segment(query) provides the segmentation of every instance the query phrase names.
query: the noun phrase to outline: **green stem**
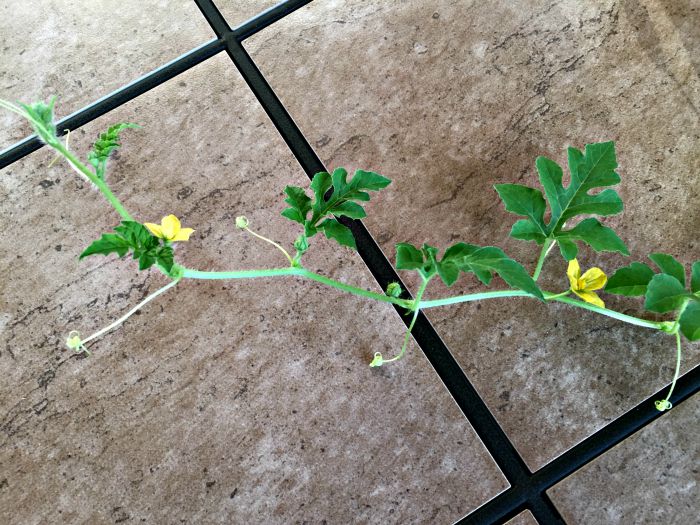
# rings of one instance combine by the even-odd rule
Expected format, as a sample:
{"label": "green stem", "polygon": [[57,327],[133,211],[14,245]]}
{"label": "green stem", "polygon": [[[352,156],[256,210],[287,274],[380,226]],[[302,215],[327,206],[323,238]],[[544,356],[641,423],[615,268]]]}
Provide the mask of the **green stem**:
{"label": "green stem", "polygon": [[544,242],[537,262],[536,267],[533,273],[533,280],[537,281],[539,277],[543,267],[544,262],[551,249],[554,245],[556,241],[552,240],[554,239],[547,238]]}
{"label": "green stem", "polygon": [[[382,364],[396,361],[402,358],[406,351],[410,338],[411,333],[417,319],[420,310],[419,306],[416,306],[411,322],[405,335],[402,347],[399,353],[390,359],[381,359]],[[430,278],[424,279],[417,293],[414,301],[415,305],[420,305],[420,301],[427,286]],[[376,360],[376,353],[375,358]]]}
{"label": "green stem", "polygon": [[[660,329],[666,328],[668,323],[649,321],[632,316],[620,313],[616,311],[598,307],[584,302],[575,300],[567,297],[568,292],[556,294],[551,292],[543,291],[543,294],[546,300],[552,300],[562,302],[577,307],[585,309],[634,325],[647,328]],[[423,309],[486,299],[514,297],[532,297],[532,295],[522,290],[503,290],[463,295],[428,301],[422,301],[418,306]]]}
{"label": "green stem", "polygon": [[120,201],[112,192],[105,182],[99,178],[90,170],[74,155],[62,144],[60,143],[50,145],[66,158],[70,165],[80,174],[84,176],[97,187],[111,205],[124,220],[133,221],[133,218]]}
{"label": "green stem", "polygon": [[411,309],[412,301],[392,297],[382,294],[369,291],[334,280],[319,274],[300,267],[292,267],[288,268],[283,268],[263,270],[227,271],[219,272],[201,271],[184,268],[182,276],[186,278],[218,280],[223,279],[243,279],[261,277],[294,276],[304,277],[352,294],[369,298],[384,302],[395,304],[406,309]]}

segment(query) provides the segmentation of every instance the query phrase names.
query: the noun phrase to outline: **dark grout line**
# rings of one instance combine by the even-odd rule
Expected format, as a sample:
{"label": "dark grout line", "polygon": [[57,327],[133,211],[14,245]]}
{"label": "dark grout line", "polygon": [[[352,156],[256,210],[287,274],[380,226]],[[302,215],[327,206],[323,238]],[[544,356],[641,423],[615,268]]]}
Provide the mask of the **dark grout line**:
{"label": "dark grout line", "polygon": [[233,36],[240,42],[253,35],[272,24],[311,2],[313,0],[288,0],[283,1],[272,7],[264,11],[254,18],[247,22],[238,26],[232,30]]}
{"label": "dark grout line", "polygon": [[[55,123],[61,136],[65,129],[74,130],[102,116],[108,112],[126,103],[223,51],[226,43],[220,39],[216,39],[200,46],[105,96]],[[34,135],[30,136],[0,152],[0,169],[7,166],[42,147],[42,142]]]}

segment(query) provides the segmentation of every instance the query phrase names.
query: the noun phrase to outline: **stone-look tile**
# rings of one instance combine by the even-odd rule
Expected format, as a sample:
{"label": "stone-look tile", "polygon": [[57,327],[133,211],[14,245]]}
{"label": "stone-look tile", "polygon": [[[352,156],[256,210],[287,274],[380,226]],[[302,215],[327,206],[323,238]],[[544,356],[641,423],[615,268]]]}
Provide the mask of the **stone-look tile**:
{"label": "stone-look tile", "polygon": [[232,28],[257,15],[279,3],[277,0],[214,0],[215,4],[225,18],[228,23]]}
{"label": "stone-look tile", "polygon": [[[492,187],[494,183],[513,182],[539,186],[533,162],[541,154],[565,164],[565,147],[612,139],[616,141],[622,182],[618,189],[627,205],[623,215],[605,220],[625,239],[636,261],[655,251],[673,253],[687,264],[698,258],[699,191],[698,122],[700,90],[695,62],[700,47],[685,20],[698,14],[690,5],[653,2],[532,2],[407,2],[390,6],[381,1],[313,3],[248,40],[246,46],[325,164],[373,169],[395,180],[382,204],[371,208],[366,224],[392,259],[396,241],[445,247],[458,240],[499,246],[531,268],[538,254],[536,246],[507,237],[516,216],[506,213]],[[675,345],[670,338],[562,305],[543,305],[524,299],[470,304],[427,312],[532,469],[546,463],[672,380]],[[542,281],[550,291],[568,288],[563,260],[556,254],[547,263]],[[631,259],[583,250],[580,257],[583,268],[595,264],[610,272]],[[641,314],[639,301],[605,297],[611,307]],[[683,370],[699,360],[698,345],[688,345]],[[462,278],[454,293],[484,288],[473,279]],[[430,297],[445,295],[448,290],[431,284]],[[411,367],[411,357],[400,366]]]}
{"label": "stone-look tile", "polygon": [[674,408],[664,416],[554,487],[548,492],[568,523],[585,524],[616,523],[653,524],[664,523],[682,525],[698,522],[698,503],[700,496],[698,465],[700,465],[700,450],[698,414],[700,407],[700,394]]}
{"label": "stone-look tile", "polygon": [[524,511],[512,519],[508,521],[506,525],[538,525],[538,523],[529,511]]}
{"label": "stone-look tile", "polygon": [[[307,521],[337,523],[448,523],[459,518],[506,487],[503,477],[425,359],[413,355],[409,366],[377,370],[367,367],[373,353],[398,351],[404,326],[392,308],[296,279],[263,279],[255,282],[187,281],[149,305],[118,330],[91,344],[92,358],[74,356],[62,346],[67,332],[77,328],[84,336],[109,323],[166,282],[156,271],[138,275],[133,261],[94,257],[79,262],[76,257],[89,242],[118,222],[97,193],[62,164],[47,168],[53,154],[44,149],[2,171],[0,209],[3,232],[0,269],[4,278],[0,301],[3,326],[0,360],[0,523],[104,523],[116,521],[159,523],[294,523]],[[184,225],[198,229],[190,242],[176,246],[181,263],[201,270],[283,266],[284,259],[275,249],[235,229],[234,216],[247,214],[254,229],[289,245],[299,232],[280,215],[285,184],[307,184],[305,176],[226,57],[217,57],[74,133],[73,148],[82,152],[99,131],[118,121],[137,121],[144,128],[123,133],[123,148],[111,163],[108,178],[115,192],[140,221],[156,221],[169,212],[180,216]],[[308,267],[358,285],[377,289],[359,256],[314,237]]]}
{"label": "stone-look tile", "polygon": [[[102,0],[86,2],[78,0],[37,0],[22,2],[0,1],[0,38],[3,66],[0,70],[0,97],[13,101],[30,102],[39,99],[45,100],[54,95],[58,97],[58,116],[63,117],[213,38],[213,32],[192,0],[159,0],[146,3],[138,0],[126,0],[119,2],[117,10],[115,2]],[[0,116],[0,150],[32,133],[17,115],[4,112]]]}

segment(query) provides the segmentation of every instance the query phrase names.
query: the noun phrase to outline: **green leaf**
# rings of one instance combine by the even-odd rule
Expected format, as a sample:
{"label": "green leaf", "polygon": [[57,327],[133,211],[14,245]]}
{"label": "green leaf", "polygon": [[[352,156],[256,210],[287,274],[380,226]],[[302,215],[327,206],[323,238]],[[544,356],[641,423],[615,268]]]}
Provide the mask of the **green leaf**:
{"label": "green leaf", "polygon": [[653,270],[645,264],[638,262],[632,262],[629,266],[618,269],[608,281],[605,287],[606,292],[619,295],[630,296],[638,296],[645,295],[647,290],[647,286],[654,276]]}
{"label": "green leaf", "polygon": [[166,272],[170,272],[174,264],[174,253],[172,247],[168,246],[161,246],[157,251],[156,257],[156,261]]}
{"label": "green leaf", "polygon": [[691,270],[691,289],[693,293],[700,293],[700,260],[693,263]]}
{"label": "green leaf", "polygon": [[564,230],[559,233],[557,237],[558,242],[565,240],[573,241],[576,240],[582,241],[589,245],[597,252],[607,251],[610,252],[619,252],[625,255],[629,255],[628,250],[624,243],[611,228],[604,226],[595,218],[589,218],[582,221],[569,230]]}
{"label": "green leaf", "polygon": [[102,234],[102,236],[91,244],[80,254],[79,259],[82,259],[88,256],[98,254],[107,255],[111,253],[116,253],[120,258],[127,254],[131,246],[124,238],[117,234]]}
{"label": "green leaf", "polygon": [[398,243],[395,245],[396,251],[396,268],[399,270],[412,270],[421,268],[424,264],[424,260],[422,252],[414,246],[408,243]]}
{"label": "green leaf", "polygon": [[56,128],[54,121],[54,106],[56,97],[52,97],[48,104],[42,101],[30,104],[20,104],[26,113],[27,118],[40,139],[47,143],[52,143],[57,141]]}
{"label": "green leaf", "polygon": [[286,186],[284,192],[288,195],[284,202],[290,205],[290,208],[285,209],[282,213],[283,216],[301,224],[304,224],[307,215],[311,208],[311,200],[306,194],[303,188],[295,186]]}
{"label": "green leaf", "polygon": [[438,271],[441,276],[445,275],[447,279],[442,278],[448,286],[452,284],[454,275],[453,266],[457,267],[460,271],[473,273],[485,284],[489,284],[493,273],[497,273],[502,279],[512,287],[523,290],[544,301],[542,292],[521,264],[510,258],[499,248],[490,246],[482,247],[464,243],[458,243],[447,249],[442,259],[438,264]]}
{"label": "green leaf", "polygon": [[684,287],[685,285],[685,267],[671,255],[660,253],[653,253],[648,256],[659,268],[662,273],[675,277]]}
{"label": "green leaf", "polygon": [[340,244],[356,250],[356,245],[354,237],[351,230],[334,219],[325,219],[318,227],[318,229],[323,231],[328,239],[334,239]]}
{"label": "green leaf", "polygon": [[672,311],[680,307],[685,300],[689,295],[682,284],[674,276],[663,273],[654,276],[648,285],[646,293],[645,308],[650,311],[658,313],[664,313]]}
{"label": "green leaf", "polygon": [[[330,238],[334,239],[343,245],[355,248],[355,244],[348,229],[333,219],[344,216],[354,219],[362,219],[367,215],[361,203],[371,200],[368,191],[377,191],[387,186],[392,181],[373,172],[361,170],[357,170],[351,180],[347,180],[347,170],[338,167],[332,174],[321,172],[315,174],[310,185],[314,195],[313,199],[309,198],[302,188],[290,186],[284,189],[288,197],[284,201],[291,206],[281,213],[284,217],[304,225],[305,237],[311,237],[321,230]],[[310,210],[312,217],[307,217]]]}
{"label": "green leaf", "polygon": [[680,330],[689,341],[695,341],[700,340],[700,303],[694,301],[689,303],[681,316],[679,320]]}
{"label": "green leaf", "polygon": [[544,215],[546,204],[541,192],[535,189],[520,185],[512,184],[496,184],[495,188],[505,205],[506,210],[516,214],[528,217],[532,230],[538,231],[545,237],[548,233],[544,221]]}
{"label": "green leaf", "polygon": [[[611,188],[592,195],[589,191],[619,183],[620,179],[615,170],[617,163],[613,141],[586,145],[585,154],[574,148],[568,148],[568,162],[571,175],[569,186],[564,187],[562,168],[547,157],[537,157],[536,164],[540,180],[545,192],[546,202],[541,192],[533,188],[514,184],[500,184],[495,186],[508,211],[528,218],[516,222],[511,231],[511,236],[521,240],[534,241],[541,244],[548,238],[559,242],[562,254],[567,261],[575,258],[578,252],[577,242],[584,242],[597,251],[617,251],[624,254],[629,253],[624,244],[612,230],[602,225],[595,219],[586,219],[570,230],[564,230],[566,221],[583,214],[607,216],[622,212],[623,205],[619,195]],[[545,224],[544,215],[547,202],[550,210],[549,222]]]}
{"label": "green leaf", "polygon": [[80,259],[93,254],[108,254],[114,252],[122,257],[131,251],[133,258],[139,260],[139,270],[145,270],[157,262],[169,272],[174,264],[172,247],[161,245],[160,240],[154,236],[140,223],[133,221],[122,221],[122,223],[114,228],[115,234],[103,234],[101,238],[93,243],[80,255]]}
{"label": "green leaf", "polygon": [[119,136],[122,131],[126,129],[137,129],[141,127],[132,123],[120,123],[112,126],[104,133],[100,134],[97,140],[93,145],[93,149],[88,154],[88,161],[94,167],[96,176],[104,181],[104,175],[107,161],[109,157],[120,145],[119,140]]}
{"label": "green leaf", "polygon": [[514,223],[510,233],[511,236],[517,239],[529,241],[534,241],[538,244],[543,244],[546,238],[546,236],[536,224],[526,219],[520,219]]}
{"label": "green leaf", "polygon": [[578,251],[578,247],[575,242],[565,239],[559,239],[558,244],[560,251],[562,255],[565,260],[569,261],[577,257]]}

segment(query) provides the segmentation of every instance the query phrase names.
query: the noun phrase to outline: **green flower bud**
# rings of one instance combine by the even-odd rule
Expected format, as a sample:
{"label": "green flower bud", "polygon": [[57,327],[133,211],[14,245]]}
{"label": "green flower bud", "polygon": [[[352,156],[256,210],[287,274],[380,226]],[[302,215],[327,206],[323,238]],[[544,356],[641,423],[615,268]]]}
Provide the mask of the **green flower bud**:
{"label": "green flower bud", "polygon": [[303,254],[304,252],[308,250],[308,241],[306,236],[302,234],[298,236],[294,243],[294,248],[299,252]]}
{"label": "green flower bud", "polygon": [[243,229],[247,228],[249,224],[247,217],[243,216],[237,216],[235,220],[236,227]]}
{"label": "green flower bud", "polygon": [[392,282],[388,284],[386,291],[386,295],[395,298],[401,297],[400,296],[402,292],[401,286],[396,282]]}

